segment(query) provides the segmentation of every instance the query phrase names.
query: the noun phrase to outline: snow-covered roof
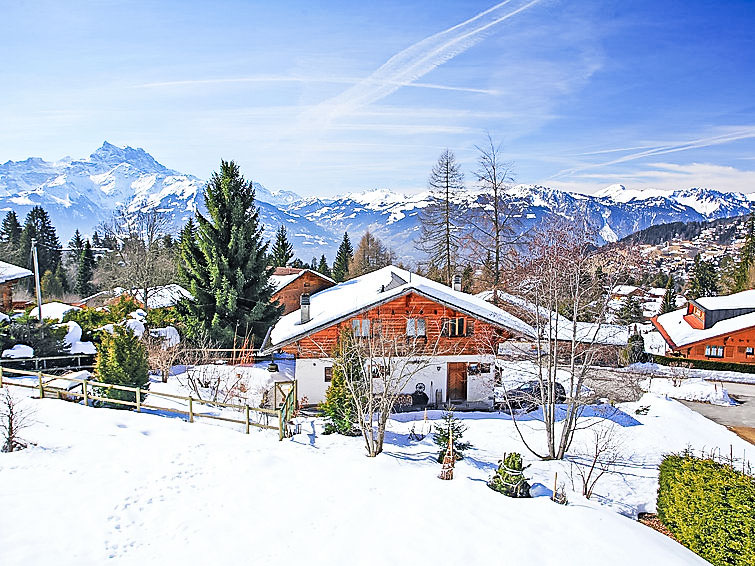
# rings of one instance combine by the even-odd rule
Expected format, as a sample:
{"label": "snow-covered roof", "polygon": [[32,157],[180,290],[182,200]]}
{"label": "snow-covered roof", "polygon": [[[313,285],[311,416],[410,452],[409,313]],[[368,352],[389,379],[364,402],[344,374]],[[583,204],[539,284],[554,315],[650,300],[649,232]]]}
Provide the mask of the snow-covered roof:
{"label": "snow-covered roof", "polygon": [[655,324],[665,332],[672,342],[674,347],[680,347],[718,336],[727,334],[755,326],[755,312],[749,313],[719,321],[709,328],[705,329],[695,329],[683,318],[687,313],[686,308],[660,315],[654,320]]}
{"label": "snow-covered roof", "polygon": [[617,295],[623,296],[627,296],[637,291],[638,287],[630,285],[618,285],[612,289],[612,294]]}
{"label": "snow-covered roof", "polygon": [[491,323],[511,330],[518,334],[534,338],[535,333],[533,328],[518,318],[488,303],[484,299],[452,289],[444,285],[393,266],[388,266],[379,270],[342,283],[311,296],[310,321],[302,325],[300,309],[281,318],[271,331],[266,351],[270,351],[297,338],[410,292],[414,292]]}
{"label": "snow-covered roof", "polygon": [[707,310],[723,310],[730,309],[751,308],[755,307],[755,289],[752,289],[729,295],[720,296],[700,297],[694,301]]}
{"label": "snow-covered roof", "polygon": [[297,273],[294,273],[282,275],[273,275],[269,278],[275,292],[279,291],[307,272],[309,272],[323,279],[335,284],[334,280],[315,271],[307,269],[303,269]]}
{"label": "snow-covered roof", "polygon": [[[151,309],[156,308],[161,308],[172,307],[179,303],[184,298],[191,300],[194,298],[190,292],[178,284],[167,284],[169,285],[149,288],[148,295],[147,308]],[[140,303],[144,304],[144,291],[140,289],[128,292],[132,296]],[[120,289],[115,289],[113,295],[117,296],[127,291]]]}
{"label": "snow-covered roof", "polygon": [[[75,306],[59,302],[42,303],[42,319],[52,319],[61,322],[66,313],[73,310],[80,310],[80,308]],[[38,309],[35,307],[30,311],[29,316],[36,318],[38,314]]]}
{"label": "snow-covered roof", "polygon": [[0,261],[0,283],[21,279],[33,275],[33,272],[27,269],[2,261]]}

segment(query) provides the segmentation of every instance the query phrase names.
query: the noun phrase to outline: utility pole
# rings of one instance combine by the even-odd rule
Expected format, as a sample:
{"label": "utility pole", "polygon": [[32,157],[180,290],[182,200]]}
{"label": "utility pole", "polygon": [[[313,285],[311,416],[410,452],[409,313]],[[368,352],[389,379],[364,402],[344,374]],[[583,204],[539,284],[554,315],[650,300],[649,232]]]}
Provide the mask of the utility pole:
{"label": "utility pole", "polygon": [[38,317],[41,324],[43,320],[42,315],[42,308],[41,291],[38,260],[37,240],[33,238],[31,242],[32,247],[34,270],[36,290],[36,295],[38,307]]}

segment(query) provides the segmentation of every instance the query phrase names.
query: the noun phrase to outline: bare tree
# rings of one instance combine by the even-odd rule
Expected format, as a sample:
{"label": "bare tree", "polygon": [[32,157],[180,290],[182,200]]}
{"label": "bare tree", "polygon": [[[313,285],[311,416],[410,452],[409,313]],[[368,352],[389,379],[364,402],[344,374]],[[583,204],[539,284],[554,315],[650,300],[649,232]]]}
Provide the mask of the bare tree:
{"label": "bare tree", "polygon": [[600,428],[593,428],[591,441],[586,450],[577,452],[570,457],[570,462],[576,469],[576,474],[580,478],[582,487],[582,495],[589,499],[593,494],[595,486],[600,478],[615,467],[620,457],[620,443],[613,425]]}
{"label": "bare tree", "polygon": [[487,281],[493,290],[493,303],[498,305],[498,292],[502,284],[503,275],[506,267],[506,258],[523,236],[517,232],[522,214],[527,202],[509,195],[505,191],[514,180],[512,172],[513,164],[502,160],[501,144],[496,145],[489,133],[486,146],[476,146],[478,153],[478,167],[474,174],[483,193],[469,215],[471,230],[468,235],[475,261],[483,265]]}
{"label": "bare tree", "polygon": [[164,238],[168,233],[168,214],[157,210],[131,212],[122,207],[115,211],[113,218],[101,226],[105,236],[115,242],[115,249],[99,261],[94,279],[102,286],[122,286],[143,301],[145,310],[149,310],[149,299],[155,292],[156,287],[174,282],[176,274],[176,264],[173,251],[165,247]]}
{"label": "bare tree", "polygon": [[420,211],[421,230],[417,245],[419,249],[427,254],[430,268],[440,271],[442,283],[451,286],[461,240],[462,213],[456,198],[463,189],[463,175],[453,153],[446,148],[441,154],[429,177],[428,183],[431,193],[432,202]]}
{"label": "bare tree", "polygon": [[171,345],[163,336],[156,336],[148,333],[143,337],[147,350],[149,366],[151,370],[159,372],[163,383],[167,382],[169,377],[171,368],[181,360],[186,358],[186,349],[183,342]]}
{"label": "bare tree", "polygon": [[[607,291],[626,278],[632,254],[623,252],[617,248],[607,250],[594,247],[592,235],[583,222],[555,221],[532,238],[529,256],[520,265],[521,278],[517,286],[518,294],[526,300],[529,307],[531,325],[535,331],[533,380],[538,384],[535,402],[541,407],[546,441],[546,451],[537,450],[519,425],[514,411],[514,423],[524,443],[533,454],[544,459],[563,459],[572,442],[585,406],[594,401],[592,393],[585,387],[585,383],[595,370],[595,363],[603,353],[607,335],[620,329],[607,324],[610,296]],[[563,406],[559,402],[559,389],[562,385],[566,396]],[[584,317],[589,317],[592,321],[585,324]]]}
{"label": "bare tree", "polygon": [[0,430],[3,439],[2,452],[11,452],[20,450],[26,447],[27,443],[20,438],[20,432],[31,425],[30,416],[29,412],[22,407],[14,396],[6,386],[3,391],[0,397]]}

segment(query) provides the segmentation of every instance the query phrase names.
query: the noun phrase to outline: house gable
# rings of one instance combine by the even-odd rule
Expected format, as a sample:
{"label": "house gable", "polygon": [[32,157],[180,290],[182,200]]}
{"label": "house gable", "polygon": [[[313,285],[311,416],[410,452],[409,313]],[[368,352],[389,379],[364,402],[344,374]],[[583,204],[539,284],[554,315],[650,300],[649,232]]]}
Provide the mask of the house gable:
{"label": "house gable", "polygon": [[[309,270],[303,270],[298,273],[286,273],[281,279],[281,284],[271,296],[271,301],[277,301],[284,306],[284,310],[282,314],[285,315],[300,308],[300,299],[302,294],[306,293],[311,295],[335,285],[334,281],[316,272]],[[276,284],[274,278],[272,283]]]}

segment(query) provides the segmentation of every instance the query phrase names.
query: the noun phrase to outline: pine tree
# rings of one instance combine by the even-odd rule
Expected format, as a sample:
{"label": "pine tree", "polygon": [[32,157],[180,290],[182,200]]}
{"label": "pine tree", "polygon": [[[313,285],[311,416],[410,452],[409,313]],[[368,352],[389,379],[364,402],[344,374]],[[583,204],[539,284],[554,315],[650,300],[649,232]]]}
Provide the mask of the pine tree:
{"label": "pine tree", "polygon": [[453,446],[456,460],[463,460],[463,452],[468,449],[472,448],[472,444],[468,442],[462,442],[463,435],[467,428],[462,421],[454,416],[453,411],[449,411],[444,413],[440,424],[435,425],[435,429],[433,435],[433,441],[440,449],[437,459],[438,463],[442,463],[448,448],[449,440],[449,434],[453,434]]}
{"label": "pine tree", "polygon": [[325,434],[336,433],[349,436],[356,436],[360,434],[356,407],[351,393],[347,385],[346,376],[350,375],[354,379],[360,379],[363,373],[363,369],[354,356],[349,355],[353,339],[348,331],[342,331],[333,357],[332,378],[330,384],[326,392],[325,401],[320,407],[321,411],[328,420],[325,427]]}
{"label": "pine tree", "polygon": [[325,255],[323,254],[321,257],[318,265],[316,271],[323,275],[327,277],[332,277],[332,274],[327,262]]}
{"label": "pine tree", "polygon": [[617,314],[618,320],[620,323],[626,325],[642,321],[644,317],[642,307],[638,299],[632,296],[629,296],[622,305]]}
{"label": "pine tree", "polygon": [[663,314],[676,310],[676,296],[674,280],[672,275],[669,275],[668,281],[666,286],[666,290],[664,294],[658,315]]}
{"label": "pine tree", "polygon": [[13,264],[21,263],[20,258],[20,241],[22,229],[15,212],[11,210],[6,215],[3,220],[0,229],[0,253],[3,259]]}
{"label": "pine tree", "polygon": [[209,217],[196,213],[197,226],[195,243],[181,242],[179,269],[195,300],[182,303],[185,313],[196,320],[200,329],[204,329],[221,344],[232,345],[236,339],[253,336],[255,344],[259,345],[268,329],[280,315],[283,308],[270,303],[272,288],[268,280],[273,270],[266,266],[267,244],[263,243],[258,209],[255,205],[255,191],[252,183],[245,180],[234,162],[221,161],[220,171],[213,174],[204,191],[204,197]]}
{"label": "pine tree", "polygon": [[[144,344],[130,329],[115,325],[113,335],[103,333],[103,337],[98,349],[95,365],[95,379],[100,382],[125,386],[144,388],[149,382],[147,349]],[[136,392],[119,390],[111,388],[97,388],[99,396],[123,401],[136,402]],[[130,408],[126,405],[113,404],[114,408]]]}
{"label": "pine tree", "polygon": [[69,242],[69,246],[71,250],[72,257],[78,262],[78,260],[84,248],[84,240],[81,235],[77,228],[73,236]]}
{"label": "pine tree", "polygon": [[345,232],[341,243],[338,250],[333,264],[332,275],[333,279],[338,283],[345,281],[349,276],[349,265],[353,256],[353,248],[347,232]]}
{"label": "pine tree", "polygon": [[748,219],[744,244],[741,250],[740,257],[740,262],[736,273],[737,291],[745,290],[751,287],[750,274],[751,267],[755,266],[755,214],[750,214]]}
{"label": "pine tree", "polygon": [[284,225],[281,225],[276,232],[276,237],[270,253],[270,264],[275,267],[286,267],[294,256],[293,249],[293,245],[287,240],[287,231]]}
{"label": "pine tree", "polygon": [[694,299],[706,296],[716,296],[719,290],[716,269],[712,262],[701,259],[700,254],[695,257],[689,284],[689,298]]}
{"label": "pine tree", "polygon": [[442,274],[442,283],[451,286],[460,244],[462,219],[459,209],[454,203],[454,199],[463,188],[463,175],[460,165],[456,162],[454,154],[446,148],[441,154],[430,175],[428,183],[432,199],[431,203],[420,211],[420,236],[418,242],[418,248],[427,254],[430,266],[436,267]]}
{"label": "pine tree", "polygon": [[41,206],[34,206],[27,215],[20,239],[20,255],[30,269],[33,269],[32,251],[32,240],[36,238],[40,272],[50,271],[54,273],[61,261],[61,245],[53,226],[46,211]]}
{"label": "pine tree", "polygon": [[92,246],[95,248],[101,248],[103,247],[103,243],[101,238],[97,230],[95,230],[92,236]]}
{"label": "pine tree", "polygon": [[90,296],[93,292],[92,280],[95,263],[94,257],[90,241],[86,240],[77,262],[76,284],[74,290],[76,294],[83,298]]}
{"label": "pine tree", "polygon": [[348,268],[348,278],[354,278],[372,272],[392,264],[395,260],[395,256],[394,252],[384,245],[378,238],[371,234],[368,230],[361,239]]}

